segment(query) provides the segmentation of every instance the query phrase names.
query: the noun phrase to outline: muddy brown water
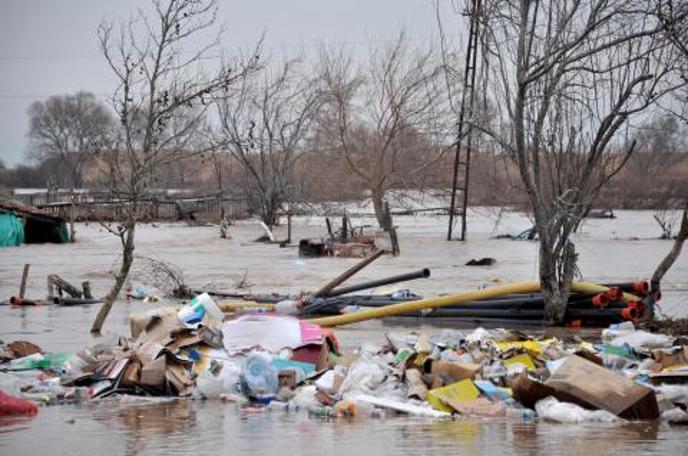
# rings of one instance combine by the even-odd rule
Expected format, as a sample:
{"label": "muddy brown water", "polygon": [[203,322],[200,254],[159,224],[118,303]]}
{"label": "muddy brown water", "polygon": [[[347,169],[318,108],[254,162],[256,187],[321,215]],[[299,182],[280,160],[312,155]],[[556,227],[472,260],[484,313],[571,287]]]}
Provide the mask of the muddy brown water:
{"label": "muddy brown water", "polygon": [[[400,416],[372,419],[328,419],[276,411],[244,413],[234,404],[211,401],[174,400],[161,402],[119,397],[77,404],[42,407],[36,417],[28,419],[0,418],[0,455],[56,455],[221,454],[299,455],[398,454],[500,454],[596,455],[637,454],[688,454],[688,428],[655,422],[639,422],[623,424],[556,424],[536,421],[524,422],[519,419],[462,419],[451,421],[437,421]],[[120,302],[115,308],[108,325],[109,330],[100,339],[93,339],[82,330],[84,322],[91,322],[97,307],[61,308],[57,307],[6,309],[2,312],[4,328],[13,327],[12,331],[3,331],[3,338],[32,340],[54,350],[72,350],[95,342],[114,343],[117,333],[127,333],[128,314],[150,307],[138,302]],[[385,322],[364,322],[336,331],[345,352],[365,342],[380,344],[386,331],[403,332],[419,330],[432,334],[448,324],[428,324],[415,320]],[[574,333],[586,338],[595,337],[597,329]],[[543,328],[525,327],[526,331],[539,334]],[[572,336],[570,330],[559,330],[559,337]]]}
{"label": "muddy brown water", "polygon": [[[232,404],[210,401],[175,400],[162,402],[115,398],[70,405],[42,407],[37,416],[30,419],[0,418],[0,455],[118,454],[298,454],[302,455],[375,454],[569,454],[573,455],[640,454],[688,454],[687,428],[655,422],[563,425],[536,421],[525,423],[517,419],[471,419],[436,421],[399,416],[376,419],[324,419],[280,412],[244,413]],[[254,292],[276,291],[292,293],[317,287],[350,266],[355,260],[327,259],[299,260],[294,250],[250,243],[261,232],[252,224],[235,225],[231,241],[219,241],[215,228],[191,228],[180,225],[141,226],[137,253],[164,259],[179,265],[192,285],[211,283],[228,290],[247,272]],[[535,279],[537,251],[535,243],[489,240],[491,225],[484,220],[473,223],[483,227],[475,242],[446,244],[442,240],[445,218],[398,218],[402,235],[402,257],[380,259],[357,279],[366,280],[430,266],[433,277],[408,285],[423,294],[444,293],[494,283]],[[26,246],[0,250],[0,299],[16,293],[23,263],[32,263],[27,297],[44,297],[46,274],[57,273],[72,281],[91,280],[95,295],[102,295],[111,281],[110,271],[117,260],[117,240],[92,225],[78,225],[79,243],[65,246]],[[668,248],[667,242],[648,239],[653,232],[651,213],[620,212],[614,221],[593,221],[577,239],[583,276],[603,282],[646,276]],[[149,304],[121,301],[116,304],[101,337],[94,338],[88,331],[98,306],[18,308],[0,307],[0,340],[30,340],[49,351],[75,351],[95,343],[114,344],[119,335],[129,335],[128,315],[155,307]],[[384,322],[365,322],[336,330],[345,352],[365,342],[381,344],[384,332],[437,331],[451,323],[395,319]],[[665,307],[671,315],[685,316],[688,284],[688,261],[685,254],[666,278]],[[322,220],[305,218],[296,221],[295,237],[316,235],[322,232]],[[497,257],[497,265],[485,268],[463,267],[468,258]],[[516,231],[525,225],[522,219],[511,217],[502,222],[500,231]],[[576,333],[585,338],[595,337],[597,330]],[[543,328],[531,328],[527,330],[538,334]]]}

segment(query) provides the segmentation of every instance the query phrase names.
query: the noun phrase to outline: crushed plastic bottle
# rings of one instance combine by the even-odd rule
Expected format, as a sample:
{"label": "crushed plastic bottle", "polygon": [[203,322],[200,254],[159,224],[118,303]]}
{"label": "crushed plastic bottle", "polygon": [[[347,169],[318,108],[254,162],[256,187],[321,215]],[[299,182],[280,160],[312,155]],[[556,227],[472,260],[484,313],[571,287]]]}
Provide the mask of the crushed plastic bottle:
{"label": "crushed plastic bottle", "polygon": [[13,371],[41,369],[61,370],[62,367],[67,360],[72,356],[72,352],[57,352],[59,353],[45,354],[45,355],[37,353],[21,358],[13,360],[9,363],[8,370]]}

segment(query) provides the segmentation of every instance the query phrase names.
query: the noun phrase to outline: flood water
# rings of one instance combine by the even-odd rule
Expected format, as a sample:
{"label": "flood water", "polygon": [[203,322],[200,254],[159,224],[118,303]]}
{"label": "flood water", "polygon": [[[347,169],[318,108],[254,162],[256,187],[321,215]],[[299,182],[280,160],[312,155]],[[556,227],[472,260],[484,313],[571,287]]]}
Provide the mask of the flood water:
{"label": "flood water", "polygon": [[[631,453],[688,454],[687,427],[650,422],[567,425],[506,419],[435,421],[398,416],[379,419],[324,419],[272,411],[248,414],[239,410],[236,405],[212,401],[174,400],[170,401],[112,398],[106,400],[41,408],[37,416],[30,419],[0,419],[0,455],[71,454],[205,454],[238,453],[323,455],[340,454],[547,454],[598,455]],[[143,226],[137,234],[137,254],[172,262],[183,271],[186,283],[199,287],[211,284],[220,289],[231,289],[245,276],[252,292],[294,293],[318,287],[357,261],[340,259],[298,259],[296,249],[250,242],[263,233],[254,223],[241,223],[233,228],[231,241],[220,240],[214,227],[188,227],[182,224]],[[432,278],[407,284],[411,288],[426,295],[473,289],[478,286],[536,279],[537,244],[489,239],[493,232],[514,232],[529,227],[525,217],[508,213],[494,230],[494,216],[476,211],[471,219],[474,234],[467,243],[447,243],[442,240],[446,229],[445,217],[397,217],[403,255],[399,258],[383,257],[350,282],[397,274],[424,267],[432,269]],[[77,225],[78,242],[73,245],[33,245],[0,250],[0,298],[16,294],[23,263],[32,263],[27,298],[43,298],[46,293],[46,274],[55,273],[75,283],[90,280],[95,295],[103,295],[111,281],[110,271],[117,260],[117,240],[94,225]],[[648,277],[671,243],[654,239],[659,233],[649,212],[620,212],[615,220],[590,220],[576,239],[583,279],[604,283]],[[88,331],[98,306],[17,308],[0,307],[0,340],[32,340],[48,351],[74,351],[95,343],[114,343],[119,335],[129,335],[128,315],[157,305],[122,301],[115,305],[101,336],[95,339]],[[396,319],[385,322],[363,322],[335,331],[346,352],[365,342],[380,344],[386,331],[437,331],[449,323],[433,321]],[[688,255],[684,255],[665,278],[662,310],[675,317],[688,315]],[[294,239],[322,235],[323,219],[301,218],[295,220]],[[463,267],[470,258],[495,257],[498,263],[490,267]],[[150,279],[140,267],[132,282]],[[279,228],[276,237],[284,237],[285,230]],[[536,334],[543,328],[531,328]]]}

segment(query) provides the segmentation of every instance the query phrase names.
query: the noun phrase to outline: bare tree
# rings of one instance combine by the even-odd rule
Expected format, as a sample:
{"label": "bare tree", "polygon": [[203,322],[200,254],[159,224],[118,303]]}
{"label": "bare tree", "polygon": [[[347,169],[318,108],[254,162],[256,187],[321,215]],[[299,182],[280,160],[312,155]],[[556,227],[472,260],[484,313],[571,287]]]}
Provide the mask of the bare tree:
{"label": "bare tree", "polygon": [[[673,52],[668,59],[679,61],[680,77],[688,85],[688,5],[685,1],[677,2],[670,0],[657,0],[656,14],[664,27],[665,36],[671,44]],[[673,265],[679,256],[685,242],[688,238],[688,201],[684,201],[684,204],[680,227],[669,252],[656,268],[651,279],[650,290],[652,294],[660,291],[661,282],[665,274]],[[678,92],[677,99],[679,106],[677,110],[673,110],[673,114],[688,126],[688,91],[684,89]],[[648,314],[649,319],[654,318],[654,310],[651,305]]]}
{"label": "bare tree", "polygon": [[670,114],[665,114],[651,119],[641,125],[634,137],[637,141],[636,151],[628,162],[622,178],[626,181],[626,188],[625,197],[638,200],[643,199],[647,201],[645,204],[659,211],[665,211],[669,209],[676,209],[674,202],[688,194],[681,182],[684,178],[681,170],[683,162],[688,164],[688,128],[682,128],[675,116]]}
{"label": "bare tree", "polygon": [[109,137],[114,121],[111,113],[105,104],[98,100],[92,93],[80,92],[73,95],[54,95],[43,101],[37,101],[31,104],[28,111],[29,121],[30,157],[42,162],[51,159],[66,171],[67,178],[62,184],[77,188],[82,187],[84,179],[84,168],[95,152],[105,147],[105,142]]}
{"label": "bare tree", "polygon": [[[142,200],[155,182],[156,172],[163,166],[200,151],[187,151],[185,143],[196,134],[207,104],[215,97],[229,92],[234,82],[257,67],[257,55],[246,62],[237,62],[234,67],[224,67],[212,74],[201,65],[217,43],[217,38],[196,50],[183,49],[183,45],[204,36],[214,28],[217,12],[216,0],[152,0],[153,13],[147,16],[141,9],[135,18],[116,27],[113,22],[103,22],[98,29],[100,47],[118,83],[113,102],[121,127],[116,143],[106,155],[112,188],[126,203],[123,219],[111,232],[120,238],[122,247],[122,261],[116,274],[115,282],[93,324],[91,332],[99,332],[128,275],[134,258],[135,232]],[[187,110],[195,108],[194,114],[189,116]]]}
{"label": "bare tree", "polygon": [[443,93],[443,86],[436,54],[433,49],[419,50],[412,48],[409,38],[403,31],[392,44],[372,49],[368,61],[357,66],[351,57],[341,52],[321,51],[321,76],[326,98],[326,107],[321,120],[321,127],[344,157],[350,169],[363,183],[369,191],[379,227],[389,232],[392,228],[392,218],[386,208],[389,190],[407,188],[411,182],[418,183],[421,175],[436,163],[443,150],[441,143],[448,135],[447,119],[448,99]]}
{"label": "bare tree", "polygon": [[303,150],[321,100],[319,92],[314,88],[314,78],[304,74],[300,59],[286,61],[275,68],[269,68],[259,77],[248,75],[242,77],[237,92],[230,97],[224,98],[217,103],[221,127],[218,143],[232,155],[244,169],[248,177],[247,195],[251,204],[257,211],[262,221],[271,229],[277,222],[279,212],[286,200],[290,187],[294,164]]}
{"label": "bare tree", "polygon": [[490,51],[491,87],[502,112],[488,124],[474,126],[490,136],[514,161],[518,167],[523,190],[528,194],[539,239],[539,276],[546,302],[546,318],[553,322],[562,322],[571,285],[576,272],[577,254],[571,236],[607,181],[621,169],[634,149],[634,143],[624,149],[626,131],[632,118],[652,106],[661,97],[677,87],[670,83],[671,69],[661,62],[667,46],[660,36],[662,26],[649,15],[651,2],[643,0],[599,0],[563,2],[556,0],[498,0],[484,3],[485,28]]}

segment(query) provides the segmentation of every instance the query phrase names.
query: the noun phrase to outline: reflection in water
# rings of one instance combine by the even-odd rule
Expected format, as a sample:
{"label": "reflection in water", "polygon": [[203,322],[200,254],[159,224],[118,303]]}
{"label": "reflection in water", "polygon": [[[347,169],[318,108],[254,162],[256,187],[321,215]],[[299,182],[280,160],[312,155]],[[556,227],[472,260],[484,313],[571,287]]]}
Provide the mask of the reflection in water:
{"label": "reflection in water", "polygon": [[399,415],[380,419],[358,418],[315,418],[303,413],[295,414],[273,411],[245,414],[236,405],[213,401],[177,400],[162,402],[152,399],[110,398],[105,400],[70,406],[43,407],[35,419],[0,419],[0,454],[50,454],[55,441],[59,440],[62,454],[83,454],[85,449],[99,449],[92,454],[204,454],[221,453],[266,455],[335,456],[342,454],[482,454],[571,455],[590,456],[632,453],[686,454],[685,427],[648,422],[618,424],[594,423],[569,425],[535,421],[524,423],[517,419],[501,418],[433,421]]}
{"label": "reflection in water", "polygon": [[30,428],[30,422],[34,417],[32,416],[0,416],[0,433],[7,433],[25,430]]}
{"label": "reflection in water", "polygon": [[193,436],[196,432],[196,415],[190,400],[176,400],[157,404],[138,404],[128,405],[118,410],[117,415],[126,429],[126,453],[132,455],[144,452],[150,448],[159,448],[174,442],[178,440],[178,436],[187,437]]}

